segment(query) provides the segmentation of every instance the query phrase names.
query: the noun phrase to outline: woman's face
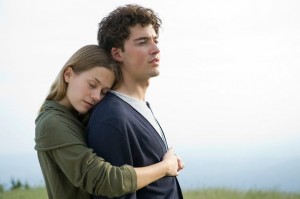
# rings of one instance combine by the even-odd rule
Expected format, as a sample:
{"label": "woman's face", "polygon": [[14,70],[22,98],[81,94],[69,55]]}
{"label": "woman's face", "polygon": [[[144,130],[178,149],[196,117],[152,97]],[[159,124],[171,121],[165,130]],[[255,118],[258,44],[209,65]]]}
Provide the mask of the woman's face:
{"label": "woman's face", "polygon": [[115,79],[114,73],[110,70],[106,68],[97,66],[89,70],[82,72],[76,75],[73,70],[69,67],[65,70],[64,77],[65,82],[69,85],[67,87],[66,96],[58,103],[60,103],[70,109],[75,109],[81,114],[87,113],[92,107],[102,99],[112,86]]}

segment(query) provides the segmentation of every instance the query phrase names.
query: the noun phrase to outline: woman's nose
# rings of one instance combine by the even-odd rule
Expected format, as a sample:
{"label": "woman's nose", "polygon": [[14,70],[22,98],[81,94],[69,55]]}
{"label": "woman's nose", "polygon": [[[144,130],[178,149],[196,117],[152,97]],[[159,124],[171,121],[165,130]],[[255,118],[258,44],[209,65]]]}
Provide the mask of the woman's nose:
{"label": "woman's nose", "polygon": [[102,99],[101,94],[101,92],[99,95],[99,92],[93,92],[91,97],[94,102],[96,103],[100,101]]}

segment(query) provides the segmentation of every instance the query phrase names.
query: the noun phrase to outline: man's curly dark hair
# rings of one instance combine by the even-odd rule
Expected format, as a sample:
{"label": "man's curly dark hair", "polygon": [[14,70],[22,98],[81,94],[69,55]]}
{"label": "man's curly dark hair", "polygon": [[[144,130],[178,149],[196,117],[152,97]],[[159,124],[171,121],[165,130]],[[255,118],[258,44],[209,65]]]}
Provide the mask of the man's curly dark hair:
{"label": "man's curly dark hair", "polygon": [[120,48],[124,51],[124,41],[129,38],[130,33],[129,28],[139,24],[143,27],[148,25],[152,25],[157,35],[159,35],[159,29],[161,26],[161,20],[155,12],[151,9],[147,8],[134,4],[129,4],[127,5],[118,7],[113,11],[109,13],[109,15],[102,19],[102,20],[99,24],[98,35],[97,40],[98,38],[98,45],[108,53],[111,54],[111,50],[113,47]]}

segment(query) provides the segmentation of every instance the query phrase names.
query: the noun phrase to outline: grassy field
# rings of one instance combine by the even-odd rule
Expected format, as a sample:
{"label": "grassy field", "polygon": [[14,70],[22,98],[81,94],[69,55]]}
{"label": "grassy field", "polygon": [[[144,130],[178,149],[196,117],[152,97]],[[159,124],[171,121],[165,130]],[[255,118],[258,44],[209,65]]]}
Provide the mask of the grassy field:
{"label": "grassy field", "polygon": [[[253,190],[242,192],[242,191],[226,189],[217,189],[203,189],[187,191],[184,192],[184,198],[187,199],[300,199],[300,193],[286,193],[275,191],[265,191]],[[0,194],[0,199],[47,199],[47,196],[45,188],[34,188],[26,190],[24,189],[19,189],[11,191],[5,191]]]}
{"label": "grassy field", "polygon": [[45,199],[49,198],[47,196],[46,189],[44,188],[33,188],[29,189],[18,189],[11,191],[5,191],[1,193],[0,194],[0,199]]}
{"label": "grassy field", "polygon": [[187,199],[300,199],[300,193],[285,193],[277,191],[265,191],[257,190],[241,191],[237,190],[225,189],[207,188],[209,189],[203,189],[187,191],[184,192],[184,198]]}

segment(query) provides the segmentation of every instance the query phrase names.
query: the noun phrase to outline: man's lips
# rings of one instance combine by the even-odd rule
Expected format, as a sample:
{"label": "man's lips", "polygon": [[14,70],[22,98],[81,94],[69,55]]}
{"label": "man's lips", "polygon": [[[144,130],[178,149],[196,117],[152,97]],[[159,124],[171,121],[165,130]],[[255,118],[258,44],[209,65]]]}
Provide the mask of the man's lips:
{"label": "man's lips", "polygon": [[159,58],[153,57],[155,58],[153,58],[148,62],[153,63],[159,63]]}

